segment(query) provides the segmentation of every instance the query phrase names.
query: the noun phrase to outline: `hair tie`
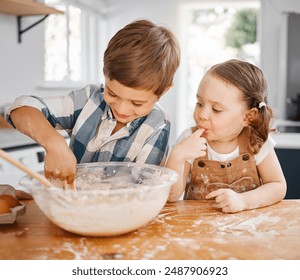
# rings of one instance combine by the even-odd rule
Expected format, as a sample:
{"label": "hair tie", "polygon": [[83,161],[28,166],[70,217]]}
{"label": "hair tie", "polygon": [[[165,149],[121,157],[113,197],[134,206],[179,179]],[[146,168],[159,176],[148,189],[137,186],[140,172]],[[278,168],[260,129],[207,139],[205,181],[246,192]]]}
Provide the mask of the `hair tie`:
{"label": "hair tie", "polygon": [[263,108],[261,107],[266,107],[267,106],[265,102],[260,102],[259,105],[259,109]]}

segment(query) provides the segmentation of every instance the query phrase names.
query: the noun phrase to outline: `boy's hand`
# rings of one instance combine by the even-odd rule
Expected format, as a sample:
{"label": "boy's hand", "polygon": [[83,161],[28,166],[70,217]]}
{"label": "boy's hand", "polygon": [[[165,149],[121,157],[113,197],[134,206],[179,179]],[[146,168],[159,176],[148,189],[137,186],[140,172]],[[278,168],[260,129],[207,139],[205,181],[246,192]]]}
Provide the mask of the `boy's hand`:
{"label": "boy's hand", "polygon": [[44,165],[44,173],[46,178],[58,179],[62,181],[66,180],[68,184],[72,184],[75,178],[76,168],[77,162],[76,158],[73,153],[67,145],[66,143],[61,143],[54,146],[53,145],[50,149],[46,149],[46,153]]}
{"label": "boy's hand", "polygon": [[239,212],[244,210],[244,203],[243,199],[242,194],[236,192],[230,189],[220,189],[213,191],[206,196],[206,199],[215,198],[215,201],[217,205],[217,208],[221,209],[223,213],[234,213]]}
{"label": "boy's hand", "polygon": [[204,131],[203,129],[198,129],[192,134],[188,137],[183,140],[174,147],[178,154],[181,154],[182,158],[183,156],[185,160],[191,160],[196,158],[199,157],[205,156],[207,147],[206,144],[207,142],[205,138],[201,136]]}

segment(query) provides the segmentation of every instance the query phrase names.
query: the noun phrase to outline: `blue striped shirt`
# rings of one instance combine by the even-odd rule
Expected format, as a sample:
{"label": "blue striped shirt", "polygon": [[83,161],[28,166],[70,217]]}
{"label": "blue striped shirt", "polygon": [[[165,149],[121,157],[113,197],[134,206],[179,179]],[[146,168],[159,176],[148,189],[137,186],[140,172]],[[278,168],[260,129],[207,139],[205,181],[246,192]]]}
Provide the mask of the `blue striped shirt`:
{"label": "blue striped shirt", "polygon": [[104,99],[104,89],[103,85],[88,85],[79,90],[73,91],[65,96],[41,98],[36,96],[20,96],[10,107],[7,114],[7,119],[13,124],[9,115],[12,110],[22,106],[30,106],[39,109],[55,129],[62,129],[67,131],[70,137],[70,147],[77,159],[77,163],[92,162],[108,162],[113,161],[136,162],[160,165],[164,165],[169,147],[168,143],[170,131],[170,122],[161,107],[156,103],[151,112],[146,116],[133,120],[114,134],[111,133],[115,126],[116,120],[113,115],[110,108]]}

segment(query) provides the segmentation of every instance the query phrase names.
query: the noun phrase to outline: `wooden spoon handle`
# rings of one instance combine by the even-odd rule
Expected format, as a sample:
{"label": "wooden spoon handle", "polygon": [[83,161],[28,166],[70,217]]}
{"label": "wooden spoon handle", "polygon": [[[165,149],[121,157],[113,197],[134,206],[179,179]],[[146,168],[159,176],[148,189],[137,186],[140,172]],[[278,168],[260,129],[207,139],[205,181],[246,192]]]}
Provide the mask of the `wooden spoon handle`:
{"label": "wooden spoon handle", "polygon": [[4,151],[5,150],[0,149],[0,157],[1,157],[5,160],[23,171],[40,182],[42,184],[47,187],[49,187],[52,185],[46,178],[42,176],[38,173],[28,168],[20,162],[11,157],[9,154]]}

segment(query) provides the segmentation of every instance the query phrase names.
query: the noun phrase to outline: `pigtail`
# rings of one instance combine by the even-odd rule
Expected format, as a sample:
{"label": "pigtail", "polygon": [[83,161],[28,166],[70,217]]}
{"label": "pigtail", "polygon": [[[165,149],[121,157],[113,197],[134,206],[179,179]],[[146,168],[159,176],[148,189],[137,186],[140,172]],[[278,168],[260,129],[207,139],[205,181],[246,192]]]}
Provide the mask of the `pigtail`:
{"label": "pigtail", "polygon": [[257,118],[254,119],[250,124],[250,141],[248,149],[252,154],[257,154],[261,148],[268,138],[269,133],[274,131],[274,129],[272,129],[270,125],[273,118],[273,112],[271,108],[265,103],[267,102],[260,102],[257,109],[258,109],[258,113]]}

